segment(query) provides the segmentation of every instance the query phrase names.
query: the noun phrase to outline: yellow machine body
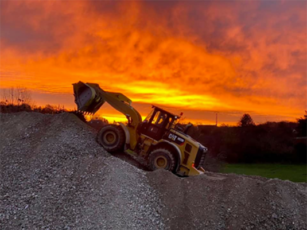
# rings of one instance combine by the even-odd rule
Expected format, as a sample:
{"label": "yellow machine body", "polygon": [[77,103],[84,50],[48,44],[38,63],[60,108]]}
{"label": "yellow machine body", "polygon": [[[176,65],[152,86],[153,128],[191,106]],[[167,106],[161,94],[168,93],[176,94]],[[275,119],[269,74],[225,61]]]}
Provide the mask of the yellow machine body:
{"label": "yellow machine body", "polygon": [[[172,171],[178,175],[185,176],[197,175],[201,174],[205,171],[201,166],[203,162],[207,149],[199,143],[183,132],[175,129],[176,122],[179,117],[164,110],[158,107],[154,106],[152,111],[143,122],[139,113],[131,106],[132,101],[123,94],[115,92],[108,92],[101,89],[98,84],[78,82],[78,83],[73,84],[75,100],[79,111],[83,113],[95,113],[107,101],[111,106],[125,115],[127,119],[127,124],[119,123],[119,127],[123,130],[124,136],[124,151],[129,154],[141,156],[146,160],[152,152],[157,149],[165,149],[173,154],[176,166]],[[163,123],[161,122],[162,117]]]}

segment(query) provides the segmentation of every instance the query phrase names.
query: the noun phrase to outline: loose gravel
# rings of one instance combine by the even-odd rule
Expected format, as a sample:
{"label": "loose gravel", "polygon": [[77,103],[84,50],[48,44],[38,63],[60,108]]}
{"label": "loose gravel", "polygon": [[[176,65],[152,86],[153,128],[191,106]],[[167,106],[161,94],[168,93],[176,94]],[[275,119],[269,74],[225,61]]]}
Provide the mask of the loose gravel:
{"label": "loose gravel", "polygon": [[1,186],[0,229],[120,229],[164,229],[161,213],[161,204],[153,189],[149,184],[145,172],[117,158],[113,157],[102,149],[95,141],[96,132],[81,121],[73,114],[45,115],[37,113],[27,113],[23,112],[15,114],[1,114],[0,152],[1,160]]}
{"label": "loose gravel", "polygon": [[142,170],[109,154],[95,142],[96,131],[78,119],[75,115],[66,113],[51,115],[23,112],[12,114],[0,114],[0,168],[1,172],[0,183],[0,229],[307,229],[307,183],[296,183],[274,179],[229,174],[207,173],[198,177],[181,178],[163,170],[148,172]]}

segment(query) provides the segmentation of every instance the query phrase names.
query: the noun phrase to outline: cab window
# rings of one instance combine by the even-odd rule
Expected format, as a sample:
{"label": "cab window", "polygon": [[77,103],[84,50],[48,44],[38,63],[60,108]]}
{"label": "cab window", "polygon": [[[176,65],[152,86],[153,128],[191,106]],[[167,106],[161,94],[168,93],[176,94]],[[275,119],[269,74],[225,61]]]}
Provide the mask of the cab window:
{"label": "cab window", "polygon": [[154,110],[152,110],[147,116],[144,120],[145,121],[149,122],[149,121],[153,114]]}
{"label": "cab window", "polygon": [[154,116],[151,123],[153,124],[157,124],[156,123],[158,120],[160,115],[160,111],[157,111]]}
{"label": "cab window", "polygon": [[160,114],[158,118],[158,119],[155,124],[158,126],[162,127],[164,125],[167,118],[167,114],[160,112]]}
{"label": "cab window", "polygon": [[166,129],[170,129],[172,126],[173,122],[173,118],[171,117],[168,118],[168,123],[166,127]]}

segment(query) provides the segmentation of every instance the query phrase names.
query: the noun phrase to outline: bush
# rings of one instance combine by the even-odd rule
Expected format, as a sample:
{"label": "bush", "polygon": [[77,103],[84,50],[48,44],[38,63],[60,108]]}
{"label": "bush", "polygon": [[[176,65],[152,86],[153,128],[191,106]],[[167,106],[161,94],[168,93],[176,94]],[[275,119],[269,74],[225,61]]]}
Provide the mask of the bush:
{"label": "bush", "polygon": [[24,103],[20,104],[16,104],[8,103],[1,101],[0,104],[0,112],[3,113],[10,113],[26,111],[27,112],[36,112],[54,114],[63,112],[67,112],[67,111],[64,107],[58,106],[53,106],[48,104],[44,107],[41,107],[31,106],[28,104]]}
{"label": "bush", "polygon": [[287,162],[298,163],[306,163],[306,145],[301,144],[297,146],[295,142],[295,138],[296,136],[294,131],[298,123],[290,122],[269,122],[261,125],[250,125],[234,127],[230,127],[224,126],[220,127],[204,126],[195,127],[191,133],[191,137],[198,141],[209,149],[211,157],[222,162],[226,161],[229,163],[283,163]]}

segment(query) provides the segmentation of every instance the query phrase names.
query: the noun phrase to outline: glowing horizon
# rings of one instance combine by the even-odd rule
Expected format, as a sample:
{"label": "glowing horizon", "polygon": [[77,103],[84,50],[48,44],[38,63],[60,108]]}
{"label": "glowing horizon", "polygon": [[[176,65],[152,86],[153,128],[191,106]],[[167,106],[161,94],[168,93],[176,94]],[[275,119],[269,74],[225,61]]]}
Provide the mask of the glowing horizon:
{"label": "glowing horizon", "polygon": [[[244,113],[249,113],[256,123],[286,120],[293,121],[302,116],[307,108],[307,48],[306,43],[307,35],[302,28],[307,28],[306,1],[280,1],[258,2],[252,1],[244,5],[237,1],[200,1],[188,3],[183,1],[96,1],[17,1],[1,1],[0,42],[1,53],[0,72],[0,89],[8,88],[20,85],[25,86],[32,92],[34,101],[39,105],[52,104],[61,104],[68,108],[75,108],[72,92],[72,83],[80,81],[98,83],[104,90],[121,92],[130,98],[142,116],[146,116],[152,103],[167,108],[176,113],[184,112],[186,119],[196,123],[215,124],[215,113],[219,113],[219,124],[236,124]],[[99,113],[109,117],[121,119],[121,115],[109,106],[103,106]]]}

